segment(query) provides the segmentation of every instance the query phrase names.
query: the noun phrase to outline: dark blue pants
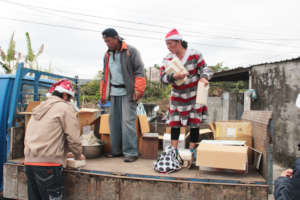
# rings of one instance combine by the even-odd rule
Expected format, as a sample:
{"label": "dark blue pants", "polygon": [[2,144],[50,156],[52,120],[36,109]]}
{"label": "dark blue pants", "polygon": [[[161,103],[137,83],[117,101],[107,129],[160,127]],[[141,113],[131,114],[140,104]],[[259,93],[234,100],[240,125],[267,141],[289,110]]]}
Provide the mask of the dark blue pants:
{"label": "dark blue pants", "polygon": [[63,178],[63,169],[61,166],[57,167],[53,167],[33,166],[27,166],[29,165],[25,166],[25,172],[27,177],[28,197],[29,200],[62,200],[63,198],[64,183]]}

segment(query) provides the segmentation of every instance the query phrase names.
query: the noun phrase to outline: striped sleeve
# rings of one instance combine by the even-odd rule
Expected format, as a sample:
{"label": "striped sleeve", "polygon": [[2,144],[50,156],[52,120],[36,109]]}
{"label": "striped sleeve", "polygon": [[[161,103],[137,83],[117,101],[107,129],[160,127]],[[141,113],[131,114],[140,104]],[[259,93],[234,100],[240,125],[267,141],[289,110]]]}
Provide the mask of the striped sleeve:
{"label": "striped sleeve", "polygon": [[197,64],[197,72],[200,76],[200,78],[207,78],[205,79],[210,80],[213,74],[213,73],[212,69],[208,67],[201,53],[200,52],[198,57]]}

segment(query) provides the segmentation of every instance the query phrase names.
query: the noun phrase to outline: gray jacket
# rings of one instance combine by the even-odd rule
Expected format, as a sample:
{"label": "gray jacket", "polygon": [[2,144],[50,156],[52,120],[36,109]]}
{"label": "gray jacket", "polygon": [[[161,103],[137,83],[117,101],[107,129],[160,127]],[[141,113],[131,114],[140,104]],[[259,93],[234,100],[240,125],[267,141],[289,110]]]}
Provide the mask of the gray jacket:
{"label": "gray jacket", "polygon": [[[127,45],[123,40],[120,51],[121,53],[120,60],[121,64],[121,68],[126,90],[128,94],[132,99],[135,91],[144,94],[146,83],[145,75],[144,70],[144,65],[141,58],[140,54],[136,48],[130,45]],[[109,69],[109,62],[110,56],[108,52],[105,53],[104,59],[103,74],[100,86],[100,93],[102,102],[109,100],[110,94],[110,79],[111,75]]]}

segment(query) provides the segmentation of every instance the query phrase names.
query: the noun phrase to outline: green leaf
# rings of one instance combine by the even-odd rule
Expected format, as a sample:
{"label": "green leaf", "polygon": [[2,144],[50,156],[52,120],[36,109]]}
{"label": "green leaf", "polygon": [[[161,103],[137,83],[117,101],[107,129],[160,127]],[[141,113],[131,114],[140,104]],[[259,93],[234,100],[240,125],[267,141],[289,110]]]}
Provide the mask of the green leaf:
{"label": "green leaf", "polygon": [[13,61],[15,58],[15,48],[16,44],[14,40],[14,33],[13,33],[10,40],[9,47],[7,53],[7,57],[6,61],[9,62]]}
{"label": "green leaf", "polygon": [[44,49],[44,44],[42,44],[39,50],[35,56],[35,59],[37,59],[37,57],[43,53]]}
{"label": "green leaf", "polygon": [[27,52],[28,50],[27,55],[27,59],[29,62],[33,62],[35,58],[34,51],[33,53],[31,42],[30,37],[28,32],[26,32],[25,36],[26,34],[27,48]]}
{"label": "green leaf", "polygon": [[7,64],[0,61],[0,65],[4,68],[6,74],[10,74],[12,71],[8,65]]}
{"label": "green leaf", "polygon": [[2,61],[5,62],[6,60],[6,55],[4,51],[0,48],[0,52]]}

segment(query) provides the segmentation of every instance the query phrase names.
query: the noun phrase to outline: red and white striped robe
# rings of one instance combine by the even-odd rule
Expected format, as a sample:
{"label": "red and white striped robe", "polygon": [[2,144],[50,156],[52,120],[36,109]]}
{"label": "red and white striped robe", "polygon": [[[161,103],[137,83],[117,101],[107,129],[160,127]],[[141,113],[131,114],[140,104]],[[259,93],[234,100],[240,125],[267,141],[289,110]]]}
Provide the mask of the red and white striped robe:
{"label": "red and white striped robe", "polygon": [[203,77],[209,80],[213,74],[212,70],[208,68],[203,58],[201,53],[195,50],[191,49],[187,49],[184,56],[181,60],[184,66],[189,72],[187,79],[182,85],[178,86],[174,83],[173,74],[166,74],[165,71],[167,67],[167,63],[177,55],[171,53],[166,56],[163,61],[163,64],[160,69],[161,81],[166,84],[170,83],[172,87],[171,91],[171,95],[169,107],[169,113],[167,122],[169,126],[173,127],[188,126],[192,128],[196,128],[200,127],[201,121],[207,118],[207,107],[196,103],[196,99],[197,87],[198,81]]}

